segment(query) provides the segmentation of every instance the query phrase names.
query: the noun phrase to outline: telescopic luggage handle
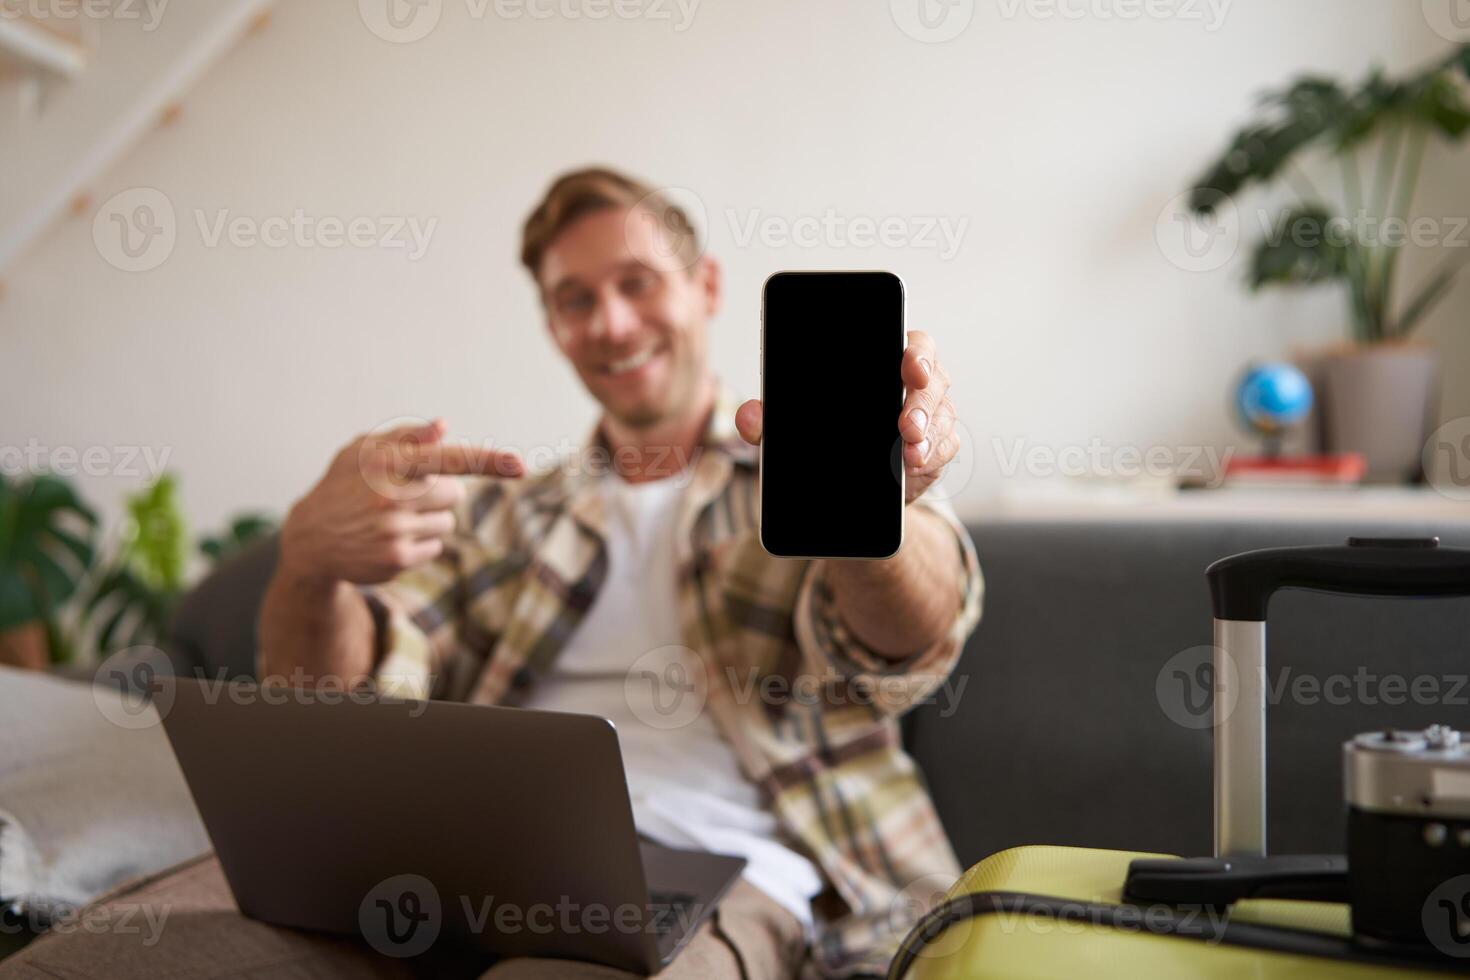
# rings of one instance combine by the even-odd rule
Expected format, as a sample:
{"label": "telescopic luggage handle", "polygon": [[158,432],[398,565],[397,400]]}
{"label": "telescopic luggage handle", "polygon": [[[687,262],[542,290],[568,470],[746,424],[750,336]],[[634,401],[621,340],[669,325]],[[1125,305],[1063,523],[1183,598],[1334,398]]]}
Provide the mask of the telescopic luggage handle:
{"label": "telescopic luggage handle", "polygon": [[1470,595],[1470,550],[1438,547],[1438,538],[1353,538],[1344,546],[1284,547],[1247,552],[1218,560],[1207,569],[1214,619],[1214,847],[1216,856],[1262,856],[1266,854],[1265,621],[1270,597],[1279,589],[1292,588],[1344,594],[1421,598]]}

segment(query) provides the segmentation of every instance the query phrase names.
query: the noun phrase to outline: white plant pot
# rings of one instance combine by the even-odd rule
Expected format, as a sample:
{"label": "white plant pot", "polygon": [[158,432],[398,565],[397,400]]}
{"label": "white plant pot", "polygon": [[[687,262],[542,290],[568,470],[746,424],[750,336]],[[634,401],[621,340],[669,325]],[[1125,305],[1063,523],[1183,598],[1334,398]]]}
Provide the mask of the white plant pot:
{"label": "white plant pot", "polygon": [[1360,452],[1367,458],[1367,482],[1382,483],[1420,482],[1423,478],[1422,451],[1426,439],[1437,423],[1439,399],[1439,367],[1437,350],[1427,345],[1410,343],[1384,343],[1327,354],[1315,364],[1320,432],[1326,452]]}

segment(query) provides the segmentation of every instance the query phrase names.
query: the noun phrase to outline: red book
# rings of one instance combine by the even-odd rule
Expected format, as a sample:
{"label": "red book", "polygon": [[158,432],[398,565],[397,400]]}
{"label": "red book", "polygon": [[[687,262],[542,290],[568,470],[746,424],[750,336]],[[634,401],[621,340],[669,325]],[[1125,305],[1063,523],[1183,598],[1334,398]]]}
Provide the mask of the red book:
{"label": "red book", "polygon": [[1366,457],[1362,453],[1349,452],[1332,454],[1303,456],[1239,456],[1231,458],[1225,467],[1224,483],[1238,485],[1248,484],[1257,485],[1322,484],[1345,485],[1360,483],[1367,471]]}

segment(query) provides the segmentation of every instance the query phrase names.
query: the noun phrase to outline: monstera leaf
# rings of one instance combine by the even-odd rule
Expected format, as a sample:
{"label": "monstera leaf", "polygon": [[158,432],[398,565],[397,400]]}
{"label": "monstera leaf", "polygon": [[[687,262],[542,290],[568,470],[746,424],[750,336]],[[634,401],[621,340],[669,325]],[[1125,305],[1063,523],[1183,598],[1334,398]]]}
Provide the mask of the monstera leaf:
{"label": "monstera leaf", "polygon": [[1331,130],[1344,124],[1349,102],[1348,96],[1334,80],[1306,76],[1280,92],[1269,93],[1261,99],[1268,118],[1264,121],[1241,129],[1232,138],[1224,153],[1196,182],[1190,204],[1197,212],[1208,213],[1218,204],[1222,196],[1234,196],[1250,184],[1271,180],[1298,151]]}
{"label": "monstera leaf", "polygon": [[1350,250],[1360,247],[1354,242],[1344,242],[1341,235],[1328,233],[1333,216],[1321,205],[1289,210],[1280,218],[1273,233],[1258,245],[1253,253],[1250,283],[1253,290],[1275,284],[1310,284],[1340,279],[1347,275],[1350,265]]}
{"label": "monstera leaf", "polygon": [[0,631],[39,621],[45,626],[54,657],[61,658],[64,653],[55,616],[62,605],[73,596],[94,559],[97,521],[94,512],[81,501],[69,484],[57,477],[42,474],[24,483],[0,474]]}
{"label": "monstera leaf", "polygon": [[[1294,164],[1313,148],[1327,151],[1341,163],[1344,201],[1339,210],[1356,224],[1362,218],[1385,228],[1387,219],[1409,222],[1426,140],[1431,134],[1455,143],[1470,135],[1470,108],[1464,83],[1470,79],[1470,45],[1457,46],[1446,58],[1397,81],[1374,68],[1356,86],[1346,87],[1329,78],[1308,75],[1262,97],[1260,118],[1233,133],[1223,152],[1196,181],[1188,202],[1194,213],[1208,215],[1252,185],[1269,183],[1286,175],[1299,200],[1275,227],[1325,227],[1330,214],[1305,171]],[[1413,290],[1401,306],[1392,303],[1397,285],[1395,272],[1402,242],[1388,236],[1306,241],[1288,234],[1272,236],[1252,253],[1251,288],[1274,284],[1306,284],[1339,280],[1347,287],[1356,338],[1368,342],[1407,335],[1448,292],[1465,263],[1448,260]],[[1358,154],[1371,140],[1379,146],[1369,188]]]}

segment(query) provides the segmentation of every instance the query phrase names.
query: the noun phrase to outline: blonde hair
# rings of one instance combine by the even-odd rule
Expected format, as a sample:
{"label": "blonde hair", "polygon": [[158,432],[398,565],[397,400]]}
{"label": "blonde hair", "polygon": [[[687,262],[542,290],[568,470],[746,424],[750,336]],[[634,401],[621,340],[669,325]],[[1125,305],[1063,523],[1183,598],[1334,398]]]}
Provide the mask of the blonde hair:
{"label": "blonde hair", "polygon": [[522,232],[521,261],[534,278],[539,278],[540,267],[548,248],[565,229],[585,215],[598,210],[642,208],[657,215],[661,223],[676,234],[679,256],[688,268],[699,256],[699,245],[697,235],[686,213],[658,189],[611,169],[594,167],[568,172],[556,178],[526,220]]}

